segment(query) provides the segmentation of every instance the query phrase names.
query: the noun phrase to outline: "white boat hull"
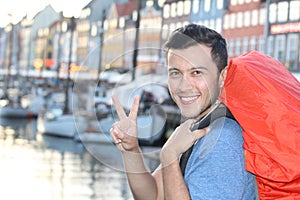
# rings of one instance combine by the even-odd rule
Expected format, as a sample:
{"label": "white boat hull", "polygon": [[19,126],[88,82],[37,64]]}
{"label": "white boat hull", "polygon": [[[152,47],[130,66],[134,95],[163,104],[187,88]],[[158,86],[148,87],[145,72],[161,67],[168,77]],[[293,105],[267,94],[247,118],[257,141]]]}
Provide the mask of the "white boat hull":
{"label": "white boat hull", "polygon": [[38,117],[37,124],[37,129],[39,133],[44,134],[62,137],[67,137],[72,138],[78,133],[85,131],[87,126],[83,119],[80,118],[79,120],[75,119],[73,115],[69,114],[70,115],[62,115],[51,120],[47,120],[40,117]]}

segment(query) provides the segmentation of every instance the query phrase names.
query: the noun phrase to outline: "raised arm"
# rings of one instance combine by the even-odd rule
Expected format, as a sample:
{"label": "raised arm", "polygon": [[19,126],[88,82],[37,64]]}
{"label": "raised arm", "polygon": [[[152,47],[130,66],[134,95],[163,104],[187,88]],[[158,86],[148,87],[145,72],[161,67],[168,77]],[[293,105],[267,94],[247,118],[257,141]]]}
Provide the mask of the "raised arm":
{"label": "raised arm", "polygon": [[162,187],[162,183],[156,183],[156,181],[162,182],[160,170],[156,171],[153,176],[145,165],[144,160],[141,149],[138,144],[137,122],[137,118],[139,103],[139,98],[135,97],[132,107],[128,116],[126,114],[117,97],[113,94],[112,100],[120,120],[113,125],[110,131],[110,133],[116,145],[121,151],[128,181],[129,184],[134,197],[137,200],[154,200],[158,199],[158,192],[164,190],[159,187]]}
{"label": "raised arm", "polygon": [[160,158],[162,166],[162,174],[164,193],[164,199],[169,200],[175,200],[179,199],[184,200],[190,200],[191,198],[189,191],[185,183],[179,164],[179,159],[180,155],[192,146],[195,142],[206,134],[209,130],[209,128],[199,130],[191,131],[190,128],[194,120],[188,120],[182,124],[173,132],[171,136],[162,149]]}

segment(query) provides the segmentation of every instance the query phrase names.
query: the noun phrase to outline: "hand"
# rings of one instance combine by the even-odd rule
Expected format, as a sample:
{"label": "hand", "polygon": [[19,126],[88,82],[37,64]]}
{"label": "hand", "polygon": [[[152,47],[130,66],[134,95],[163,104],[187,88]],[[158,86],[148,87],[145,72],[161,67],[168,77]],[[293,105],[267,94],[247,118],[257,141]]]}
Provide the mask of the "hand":
{"label": "hand", "polygon": [[113,140],[118,148],[123,152],[128,151],[138,151],[139,149],[138,142],[137,119],[139,104],[139,97],[135,97],[134,100],[132,107],[128,116],[126,114],[121,104],[116,96],[117,95],[112,95],[112,100],[114,105],[120,121],[114,123],[110,131],[110,135],[112,136]]}
{"label": "hand", "polygon": [[178,160],[179,156],[187,150],[199,139],[206,135],[209,130],[209,128],[199,129],[200,130],[191,131],[190,128],[194,120],[190,119],[189,119],[176,128],[174,132],[173,132],[171,136],[164,145],[161,152],[161,161],[163,165],[167,165],[176,160]]}

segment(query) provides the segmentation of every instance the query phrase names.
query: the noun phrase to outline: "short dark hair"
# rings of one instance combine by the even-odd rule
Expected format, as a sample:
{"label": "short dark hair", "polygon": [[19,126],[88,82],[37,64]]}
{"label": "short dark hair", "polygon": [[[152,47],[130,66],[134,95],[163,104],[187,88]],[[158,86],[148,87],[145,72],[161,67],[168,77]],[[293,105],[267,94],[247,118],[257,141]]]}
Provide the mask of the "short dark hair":
{"label": "short dark hair", "polygon": [[220,73],[228,64],[228,57],[226,40],[217,32],[204,26],[195,24],[189,24],[185,26],[177,29],[171,34],[168,40],[164,45],[167,52],[171,49],[185,49],[194,45],[201,44],[212,48],[211,52],[211,56],[213,60],[216,64]]}

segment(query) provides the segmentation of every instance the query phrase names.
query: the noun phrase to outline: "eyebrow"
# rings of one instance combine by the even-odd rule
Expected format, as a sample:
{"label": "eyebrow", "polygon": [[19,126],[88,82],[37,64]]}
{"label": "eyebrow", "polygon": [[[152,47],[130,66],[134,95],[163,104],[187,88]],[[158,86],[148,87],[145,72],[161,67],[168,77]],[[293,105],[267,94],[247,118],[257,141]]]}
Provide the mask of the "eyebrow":
{"label": "eyebrow", "polygon": [[[208,68],[203,66],[199,66],[201,65],[197,66],[196,66],[189,69],[190,71],[195,70],[203,70],[208,71]],[[172,71],[177,70],[175,71],[180,71],[178,68],[170,66],[168,70],[169,72]]]}
{"label": "eyebrow", "polygon": [[199,66],[192,67],[191,70],[199,69],[203,70],[208,71],[208,68],[204,66],[199,65]]}

